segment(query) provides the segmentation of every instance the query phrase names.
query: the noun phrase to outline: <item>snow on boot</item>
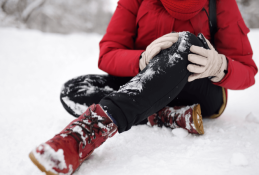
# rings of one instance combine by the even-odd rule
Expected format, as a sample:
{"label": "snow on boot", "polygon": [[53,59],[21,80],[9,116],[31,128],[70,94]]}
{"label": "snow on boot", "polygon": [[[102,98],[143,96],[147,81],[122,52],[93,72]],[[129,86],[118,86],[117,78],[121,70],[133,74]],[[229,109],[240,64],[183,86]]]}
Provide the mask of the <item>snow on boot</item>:
{"label": "snow on boot", "polygon": [[164,126],[169,127],[172,129],[177,128],[182,128],[186,129],[189,133],[196,134],[204,134],[203,124],[200,106],[199,104],[195,104],[197,105],[178,107],[165,107],[158,112],[158,114],[156,113],[148,117],[148,124],[151,126],[156,126],[160,127]]}
{"label": "snow on boot", "polygon": [[93,104],[77,119],[72,121],[66,128],[56,135],[51,139],[35,148],[29,155],[29,156],[32,161],[40,170],[48,175],[56,175],[60,174],[64,175],[70,175],[76,171],[83,161],[87,158],[93,153],[94,149],[100,146],[106,139],[115,135],[117,131],[117,127],[112,121],[100,105]]}

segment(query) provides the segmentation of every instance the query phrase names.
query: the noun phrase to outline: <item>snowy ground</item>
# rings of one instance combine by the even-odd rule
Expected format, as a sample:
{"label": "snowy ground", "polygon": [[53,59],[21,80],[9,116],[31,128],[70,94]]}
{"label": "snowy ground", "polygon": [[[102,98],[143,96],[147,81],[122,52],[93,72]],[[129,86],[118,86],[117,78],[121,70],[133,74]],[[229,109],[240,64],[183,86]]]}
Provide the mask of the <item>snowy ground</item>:
{"label": "snowy ground", "polygon": [[[99,50],[98,43],[102,36],[91,34],[75,34],[66,36],[54,34],[43,34],[36,31],[9,29],[0,29],[0,79],[1,83],[0,90],[0,126],[1,130],[0,137],[0,169],[2,175],[39,175],[43,174],[29,161],[28,153],[37,145],[51,138],[73,119],[63,108],[59,101],[59,94],[62,84],[67,80],[78,75],[102,73],[97,67],[98,54]],[[128,174],[141,175],[146,174],[151,175],[155,174],[172,175],[176,174],[183,175],[215,175],[242,175],[246,174],[253,175],[259,175],[259,85],[257,76],[257,84],[244,91],[230,91],[227,109],[221,118],[214,120],[204,120],[205,132],[203,136],[188,135],[184,137],[180,137],[173,134],[170,129],[151,128],[147,126],[138,126],[123,134],[118,134],[96,150],[89,160],[83,164],[75,175],[98,175],[102,174],[111,175]],[[249,36],[255,53],[254,59],[259,66],[259,30],[252,30]],[[254,113],[248,116],[250,112]]]}

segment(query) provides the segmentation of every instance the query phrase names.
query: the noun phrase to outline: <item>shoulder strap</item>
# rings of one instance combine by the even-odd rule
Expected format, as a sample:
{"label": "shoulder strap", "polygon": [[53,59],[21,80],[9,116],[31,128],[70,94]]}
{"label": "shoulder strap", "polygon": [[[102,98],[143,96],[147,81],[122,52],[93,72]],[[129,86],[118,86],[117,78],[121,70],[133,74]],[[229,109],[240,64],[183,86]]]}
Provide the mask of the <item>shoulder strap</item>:
{"label": "shoulder strap", "polygon": [[216,8],[216,0],[209,0],[209,19],[210,25],[209,23],[210,28],[211,40],[213,46],[214,44],[214,38],[217,31],[217,23]]}

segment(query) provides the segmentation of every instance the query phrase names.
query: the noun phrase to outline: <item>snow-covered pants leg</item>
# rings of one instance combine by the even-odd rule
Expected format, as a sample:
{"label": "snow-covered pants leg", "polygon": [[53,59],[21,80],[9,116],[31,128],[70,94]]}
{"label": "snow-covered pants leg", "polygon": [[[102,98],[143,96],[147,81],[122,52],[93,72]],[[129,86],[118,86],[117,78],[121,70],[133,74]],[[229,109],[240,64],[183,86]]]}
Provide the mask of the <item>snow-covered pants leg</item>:
{"label": "snow-covered pants leg", "polygon": [[[60,99],[63,106],[67,111],[69,113],[75,117],[79,117],[91,104],[96,103],[96,104],[104,97],[110,93],[118,90],[120,86],[121,86],[128,82],[132,77],[118,77],[110,75],[84,75],[72,79],[66,82],[63,87],[60,95]],[[204,117],[219,113],[218,112],[219,107],[221,107],[223,99],[222,98],[222,89],[212,84],[209,79],[205,78],[203,79],[199,79],[195,81],[186,84],[183,89],[167,106],[173,107],[174,106],[181,106],[192,105],[198,103],[201,105],[203,118]],[[140,123],[146,124],[147,120]]]}
{"label": "snow-covered pants leg", "polygon": [[[119,133],[130,129],[132,125],[138,123],[159,110],[168,104],[177,97],[184,88],[188,81],[188,78],[191,73],[187,70],[188,60],[188,55],[190,52],[191,45],[194,45],[204,47],[202,42],[193,34],[186,32],[181,32],[178,41],[171,47],[162,51],[150,61],[146,68],[124,85],[117,91],[111,93],[103,98],[99,103],[109,114],[112,118],[116,120],[118,127]],[[206,83],[212,84],[208,79]]]}
{"label": "snow-covered pants leg", "polygon": [[66,82],[61,90],[60,99],[63,106],[70,114],[76,117],[79,117],[88,107],[94,103],[97,104],[102,98],[111,93],[118,90],[120,86],[121,86],[128,82],[132,77],[117,77],[110,75],[84,75],[72,79]]}

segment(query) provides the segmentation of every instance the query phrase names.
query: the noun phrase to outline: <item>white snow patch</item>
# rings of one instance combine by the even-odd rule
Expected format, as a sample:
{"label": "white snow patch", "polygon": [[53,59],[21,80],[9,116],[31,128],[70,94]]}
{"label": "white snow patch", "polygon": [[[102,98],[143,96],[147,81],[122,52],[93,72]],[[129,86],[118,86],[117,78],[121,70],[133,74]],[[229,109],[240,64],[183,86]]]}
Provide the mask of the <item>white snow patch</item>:
{"label": "white snow patch", "polygon": [[120,88],[117,92],[123,93],[127,93],[136,94],[136,92],[128,92],[134,90],[135,90],[139,92],[141,92],[143,89],[143,85],[141,81],[140,82],[140,78],[141,77],[137,76],[132,79],[126,84],[120,87]]}
{"label": "white snow patch", "polygon": [[92,118],[97,118],[99,120],[103,120],[103,119],[100,115],[96,115],[98,114],[92,111]]}
{"label": "white snow patch", "polygon": [[[113,92],[114,90],[114,89],[108,86],[106,86],[103,88],[97,87],[89,84],[87,85],[82,85],[77,87],[77,88],[81,88],[77,90],[77,93],[82,92],[84,92],[84,96],[88,96],[95,93],[96,91],[101,90],[99,91]],[[87,79],[85,79],[84,82],[90,82],[93,80]],[[70,91],[69,87],[67,87],[66,92],[67,93],[71,92]],[[77,95],[75,96],[81,96],[81,94]],[[64,90],[64,87],[63,88]]]}
{"label": "white snow patch", "polygon": [[[149,69],[146,69],[144,73],[139,74],[131,79],[128,83],[120,87],[121,88],[117,91],[120,92],[127,93],[135,95],[137,92],[141,92],[143,89],[144,83],[148,80],[152,79],[156,72],[150,67],[147,68]],[[130,92],[133,90],[138,91],[136,92]]]}
{"label": "white snow patch", "polygon": [[191,130],[191,128],[192,128],[196,129],[194,124],[192,123],[190,123],[190,119],[192,116],[190,112],[186,114],[185,114],[184,118],[185,117],[186,124],[186,128],[189,130]]}
{"label": "white snow patch", "polygon": [[69,169],[68,173],[63,174],[65,173],[59,173],[59,175],[71,175],[73,172],[73,167],[70,163],[69,168]]}
{"label": "white snow patch", "polygon": [[225,132],[222,128],[219,128],[218,132],[222,133],[226,133]]}
{"label": "white snow patch", "polygon": [[139,81],[135,79],[133,79],[133,80],[129,82],[129,83],[124,86],[121,87],[118,91],[118,92],[122,92],[129,93],[129,90],[138,90],[136,91],[141,92],[143,90],[143,86],[142,82]]}
{"label": "white snow patch", "polygon": [[[185,119],[185,123],[186,121],[185,125],[188,130],[190,130],[192,128],[196,129],[194,123],[191,123],[189,122],[191,117],[193,116],[189,113],[185,114],[186,111],[190,108],[192,108],[193,109],[196,104],[195,104],[191,106],[186,106],[179,109],[175,109],[172,107],[169,108],[170,112],[171,111],[170,115],[174,116],[175,113],[182,115],[184,115]],[[175,123],[174,122],[171,126],[172,128],[176,128],[177,127]],[[178,122],[180,119],[181,118],[177,118]]]}
{"label": "white snow patch", "polygon": [[169,53],[169,62],[168,62],[171,66],[175,65],[175,62],[176,64],[179,60],[183,60],[183,59],[180,54],[176,53],[173,54],[175,55],[170,55]]}
{"label": "white snow patch", "polygon": [[184,52],[187,48],[188,44],[189,44],[187,40],[188,35],[187,32],[179,32],[179,37],[181,40],[180,44],[179,45],[178,49],[180,52]]}
{"label": "white snow patch", "polygon": [[152,78],[155,73],[155,70],[154,72],[152,68],[148,68],[142,75],[142,79],[141,80],[145,82],[147,80],[153,79]]}
{"label": "white snow patch", "polygon": [[241,153],[240,153],[236,152],[238,153],[233,153],[232,158],[231,156],[231,160],[230,160],[232,165],[241,166],[247,166],[249,164],[247,159],[245,155]]}
{"label": "white snow patch", "polygon": [[104,90],[109,91],[114,91],[114,89],[108,86],[106,86],[105,85]]}
{"label": "white snow patch", "polygon": [[78,103],[76,103],[72,101],[67,97],[63,97],[62,100],[65,101],[63,102],[67,104],[67,106],[71,108],[76,114],[80,115],[85,112],[88,108],[88,106],[86,105],[82,105]]}
{"label": "white snow patch", "polygon": [[[45,144],[40,145],[41,147],[40,149],[44,148],[44,152],[45,153],[41,154],[37,152],[36,151],[36,147],[33,151],[33,153],[36,159],[44,166],[47,171],[51,171],[55,173],[56,173],[53,168],[57,168],[61,170],[65,169],[67,168],[66,163],[64,157],[64,153],[62,149],[58,149],[57,153],[52,147],[51,147],[47,144],[43,143]],[[58,161],[60,162],[58,164],[54,162],[53,161],[53,160]]]}
{"label": "white snow patch", "polygon": [[41,144],[38,148],[39,151],[42,151],[44,148]]}
{"label": "white snow patch", "polygon": [[60,136],[64,137],[63,138],[67,137],[67,134],[61,134]]}
{"label": "white snow patch", "polygon": [[259,116],[258,116],[251,112],[252,113],[249,113],[246,117],[246,121],[255,123],[259,124]]}
{"label": "white snow patch", "polygon": [[82,142],[83,140],[84,145],[86,145],[86,141],[85,141],[88,137],[88,135],[85,135],[84,137],[84,132],[83,132],[81,127],[79,126],[74,126],[76,127],[72,128],[72,131],[78,133],[80,135]]}
{"label": "white snow patch", "polygon": [[[88,87],[87,85],[87,88],[86,94],[91,94],[95,92],[96,90],[97,89],[93,86]],[[86,90],[86,89],[82,89],[85,90]]]}
{"label": "white snow patch", "polygon": [[183,138],[188,136],[188,131],[182,128],[174,128],[176,129],[172,129],[173,136],[174,134],[176,137]]}

